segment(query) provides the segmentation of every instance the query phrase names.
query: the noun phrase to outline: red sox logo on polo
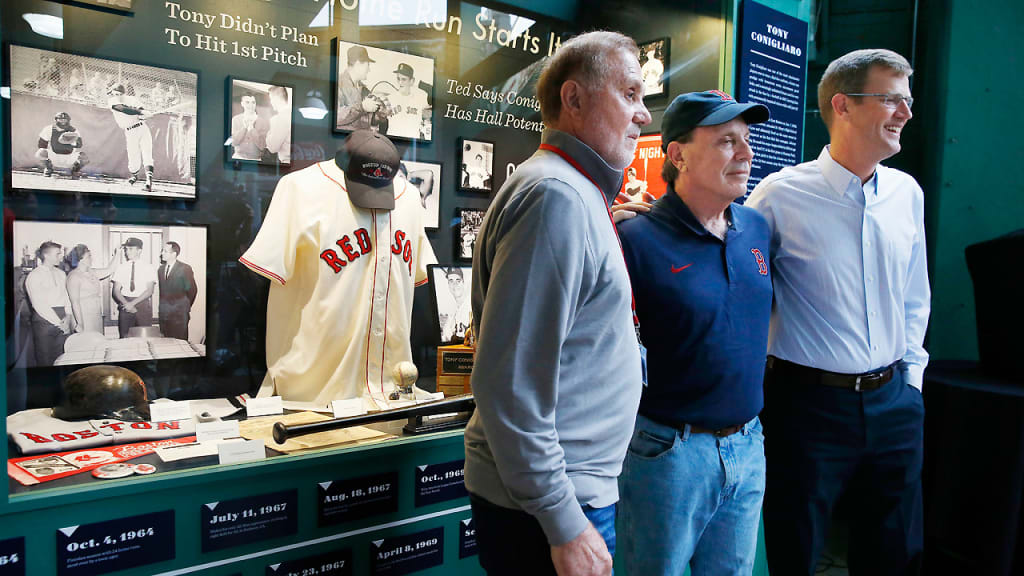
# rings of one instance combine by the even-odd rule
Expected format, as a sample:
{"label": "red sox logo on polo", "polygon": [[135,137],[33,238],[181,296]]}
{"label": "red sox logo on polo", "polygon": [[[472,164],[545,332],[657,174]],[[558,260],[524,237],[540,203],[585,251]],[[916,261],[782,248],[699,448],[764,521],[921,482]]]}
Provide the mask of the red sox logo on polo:
{"label": "red sox logo on polo", "polygon": [[751,252],[755,257],[760,275],[767,276],[768,272],[768,268],[765,260],[760,250],[756,248],[752,248]]}
{"label": "red sox logo on polo", "polygon": [[719,96],[723,101],[734,101],[733,97],[727,93],[719,90],[709,90],[708,93],[715,94]]}
{"label": "red sox logo on polo", "polygon": [[[373,250],[371,237],[366,228],[359,228],[350,235],[344,235],[334,243],[340,248],[343,258],[332,248],[324,249],[319,256],[336,274],[340,273],[344,268],[362,256],[370,254]],[[394,244],[390,247],[393,254],[400,256],[407,266],[410,277],[413,273],[412,266],[413,256],[412,245],[405,232],[397,229],[394,234]],[[354,246],[351,238],[355,238],[355,246]]]}

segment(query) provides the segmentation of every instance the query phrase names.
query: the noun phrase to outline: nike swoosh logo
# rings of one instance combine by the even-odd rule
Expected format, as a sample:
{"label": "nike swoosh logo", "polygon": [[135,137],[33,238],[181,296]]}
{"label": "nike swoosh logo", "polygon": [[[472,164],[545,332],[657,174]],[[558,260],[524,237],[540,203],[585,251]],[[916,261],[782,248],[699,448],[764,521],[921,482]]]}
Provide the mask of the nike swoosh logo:
{"label": "nike swoosh logo", "polygon": [[687,265],[680,267],[671,266],[671,269],[672,273],[678,273],[688,268],[693,265],[692,263]]}

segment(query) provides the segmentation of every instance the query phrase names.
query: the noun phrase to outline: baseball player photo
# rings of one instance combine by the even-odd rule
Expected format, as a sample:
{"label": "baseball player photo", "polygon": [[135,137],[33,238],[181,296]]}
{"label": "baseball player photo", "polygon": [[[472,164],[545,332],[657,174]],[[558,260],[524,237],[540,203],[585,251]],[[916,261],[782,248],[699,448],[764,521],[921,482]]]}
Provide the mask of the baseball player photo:
{"label": "baseball player photo", "polygon": [[437,312],[440,331],[440,344],[462,343],[467,329],[472,325],[472,313],[470,293],[470,287],[472,272],[472,266],[446,266],[436,265],[431,267],[430,275]]}
{"label": "baseball player photo", "polygon": [[11,243],[25,256],[17,259],[9,273],[13,296],[12,362],[26,367],[89,364],[205,356],[206,316],[206,227],[196,226],[158,226],[15,220]]}
{"label": "baseball player photo", "polygon": [[466,139],[460,139],[460,181],[459,186],[461,190],[488,192],[493,191],[494,182],[493,181],[494,143],[490,142]]}
{"label": "baseball player photo", "polygon": [[667,93],[666,65],[668,58],[668,38],[663,38],[639,45],[640,52],[641,74],[645,87],[645,97],[663,95]]}
{"label": "baseball player photo", "polygon": [[433,59],[338,40],[337,49],[336,99],[334,129],[340,131],[363,129],[376,130],[392,138],[422,141],[432,141],[432,109],[435,63]]}
{"label": "baseball player photo", "polygon": [[291,164],[292,120],[292,87],[229,78],[231,112],[228,130],[228,153],[231,160],[253,161],[263,165]]}
{"label": "baseball player photo", "polygon": [[401,173],[410,183],[419,190],[421,205],[424,211],[424,227],[433,231],[439,228],[439,210],[442,166],[440,163],[403,160],[400,169]]}
{"label": "baseball player photo", "polygon": [[194,199],[196,187],[197,74],[20,46],[10,45],[12,186],[23,189]]}
{"label": "baseball player photo", "polygon": [[459,260],[466,261],[472,261],[476,241],[486,212],[482,210],[459,208],[458,211],[456,245],[455,244],[456,256]]}
{"label": "baseball player photo", "polygon": [[36,157],[41,161],[44,176],[51,177],[54,173],[55,168],[67,171],[71,179],[79,179],[82,168],[88,162],[87,157],[82,151],[83,140],[80,134],[71,123],[71,118],[69,114],[61,111],[54,118],[54,122],[43,127],[39,134],[38,147]]}

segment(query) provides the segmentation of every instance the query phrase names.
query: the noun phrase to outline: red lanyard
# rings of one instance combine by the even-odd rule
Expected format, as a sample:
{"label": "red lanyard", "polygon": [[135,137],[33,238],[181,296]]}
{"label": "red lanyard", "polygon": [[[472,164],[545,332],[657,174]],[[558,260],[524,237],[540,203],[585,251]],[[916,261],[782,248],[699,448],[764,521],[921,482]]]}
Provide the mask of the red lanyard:
{"label": "red lanyard", "polygon": [[[542,143],[539,147],[540,149],[552,152],[557,154],[591,182],[602,196],[602,200],[606,202],[603,195],[601,188],[591,175],[573,158],[556,146],[546,143]],[[625,267],[625,259],[624,252],[610,208],[606,208],[610,223],[619,245]],[[638,318],[636,313],[635,300],[631,290],[631,310],[635,327],[639,325]]]}

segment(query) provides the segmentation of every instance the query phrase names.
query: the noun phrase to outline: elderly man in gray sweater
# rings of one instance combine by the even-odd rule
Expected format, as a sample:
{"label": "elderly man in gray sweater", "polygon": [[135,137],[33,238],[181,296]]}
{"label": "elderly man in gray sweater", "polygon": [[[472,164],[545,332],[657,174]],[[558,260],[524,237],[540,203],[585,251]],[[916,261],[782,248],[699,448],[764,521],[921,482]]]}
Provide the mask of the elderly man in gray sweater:
{"label": "elderly man in gray sweater", "polygon": [[629,279],[608,207],[622,184],[623,169],[631,162],[642,127],[652,120],[643,103],[644,89],[635,42],[614,32],[592,32],[570,39],[547,63],[536,86],[545,128],[539,150],[518,168],[498,192],[482,224],[473,263],[472,301],[478,344],[472,383],[478,408],[465,433],[466,479],[476,523],[480,564],[491,574],[605,575],[611,574],[618,475],[634,422],[642,385],[641,353],[634,330]]}

